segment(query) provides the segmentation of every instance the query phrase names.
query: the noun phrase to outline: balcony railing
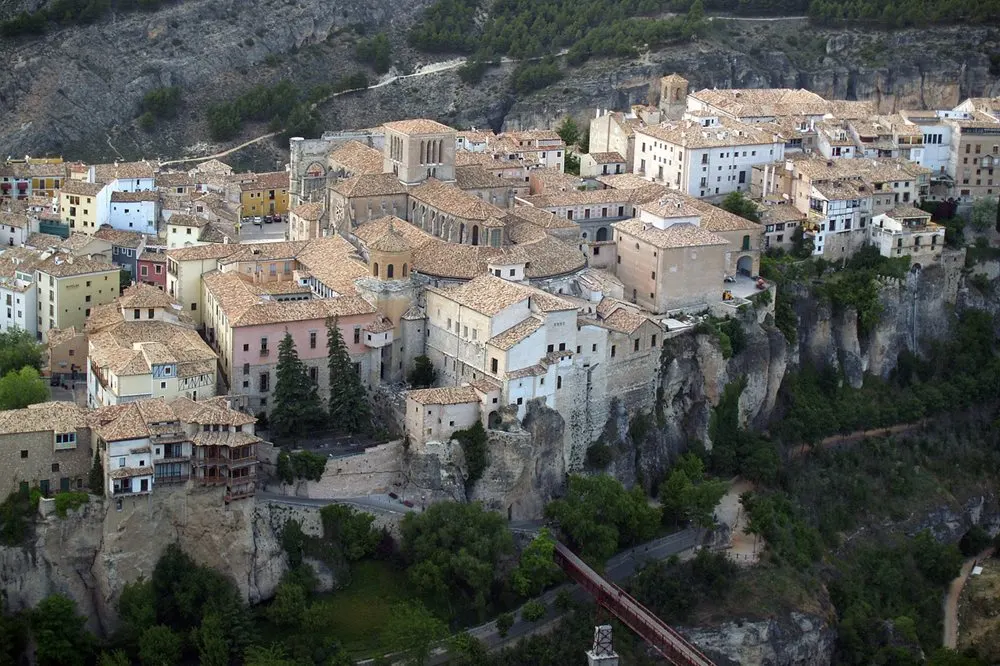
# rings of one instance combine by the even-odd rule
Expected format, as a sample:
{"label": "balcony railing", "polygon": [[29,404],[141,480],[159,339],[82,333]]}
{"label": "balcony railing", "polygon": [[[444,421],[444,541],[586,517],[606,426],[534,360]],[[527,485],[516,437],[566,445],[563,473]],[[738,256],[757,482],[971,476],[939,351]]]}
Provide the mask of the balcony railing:
{"label": "balcony railing", "polygon": [[183,475],[177,475],[159,476],[155,477],[155,484],[178,484],[185,483],[191,478],[190,474],[185,474]]}

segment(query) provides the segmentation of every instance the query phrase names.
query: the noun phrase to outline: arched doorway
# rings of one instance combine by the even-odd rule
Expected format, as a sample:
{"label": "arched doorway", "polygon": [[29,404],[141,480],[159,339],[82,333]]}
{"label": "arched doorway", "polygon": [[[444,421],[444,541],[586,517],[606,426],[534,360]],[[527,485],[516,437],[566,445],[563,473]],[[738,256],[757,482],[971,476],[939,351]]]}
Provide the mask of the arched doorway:
{"label": "arched doorway", "polygon": [[739,258],[737,264],[737,269],[738,273],[748,276],[752,276],[753,268],[753,260],[751,256],[746,255]]}
{"label": "arched doorway", "polygon": [[476,247],[479,243],[479,229],[478,225],[473,225],[471,235],[471,244]]}
{"label": "arched doorway", "polygon": [[608,230],[605,226],[598,229],[596,236],[596,242],[603,242],[608,240]]}
{"label": "arched doorway", "polygon": [[499,426],[501,421],[498,412],[496,410],[489,412],[488,419],[488,429],[495,429]]}

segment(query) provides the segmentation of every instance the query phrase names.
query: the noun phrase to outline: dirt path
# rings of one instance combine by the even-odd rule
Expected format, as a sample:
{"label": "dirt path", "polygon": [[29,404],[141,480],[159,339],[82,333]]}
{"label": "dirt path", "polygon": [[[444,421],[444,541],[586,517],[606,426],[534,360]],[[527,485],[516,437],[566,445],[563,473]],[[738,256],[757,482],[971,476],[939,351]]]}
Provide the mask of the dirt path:
{"label": "dirt path", "polygon": [[227,156],[248,146],[259,142],[274,136],[278,133],[272,132],[247,141],[232,148],[211,155],[178,159],[160,162],[160,167],[175,164],[179,164],[189,162],[204,161],[221,158]]}
{"label": "dirt path", "polygon": [[744,493],[755,489],[754,484],[748,480],[738,479],[731,486],[720,502],[715,512],[718,521],[728,526],[731,532],[731,539],[728,551],[730,559],[741,565],[754,565],[758,560],[762,545],[756,536],[746,531],[747,523],[746,513],[740,501],[740,496]]}
{"label": "dirt path", "polygon": [[797,458],[816,448],[828,449],[847,444],[855,444],[867,438],[884,437],[895,435],[907,434],[921,431],[930,423],[932,419],[923,419],[917,422],[900,424],[888,427],[856,431],[845,435],[833,435],[825,438],[816,445],[802,444],[790,450],[790,458]]}
{"label": "dirt path", "polygon": [[943,606],[944,617],[943,622],[943,635],[942,642],[943,646],[952,650],[956,649],[959,629],[958,622],[958,604],[964,585],[967,580],[974,565],[978,562],[993,555],[994,548],[990,547],[976,556],[968,559],[964,562],[959,575],[950,584],[944,599]]}

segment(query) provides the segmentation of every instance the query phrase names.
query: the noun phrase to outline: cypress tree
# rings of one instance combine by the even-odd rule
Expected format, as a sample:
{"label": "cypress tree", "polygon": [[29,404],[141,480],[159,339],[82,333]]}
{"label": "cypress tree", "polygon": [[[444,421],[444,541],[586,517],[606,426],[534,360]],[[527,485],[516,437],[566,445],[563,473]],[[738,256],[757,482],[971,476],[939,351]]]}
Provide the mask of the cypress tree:
{"label": "cypress tree", "polygon": [[292,335],[287,332],[279,345],[279,349],[274,396],[275,402],[269,420],[269,424],[272,435],[277,438],[298,437],[310,431],[321,424],[323,419],[322,408],[316,385],[308,377],[306,367],[299,358]]}
{"label": "cypress tree", "polygon": [[371,428],[371,413],[365,388],[359,375],[354,368],[338,325],[338,319],[327,320],[328,363],[330,378],[329,414],[331,427],[336,431],[347,434],[369,433]]}

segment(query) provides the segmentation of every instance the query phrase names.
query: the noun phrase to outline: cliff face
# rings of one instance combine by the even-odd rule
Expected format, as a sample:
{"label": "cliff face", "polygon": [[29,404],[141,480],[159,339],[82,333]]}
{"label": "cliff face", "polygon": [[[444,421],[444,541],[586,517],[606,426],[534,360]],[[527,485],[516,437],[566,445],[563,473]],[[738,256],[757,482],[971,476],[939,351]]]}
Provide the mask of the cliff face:
{"label": "cliff face", "polygon": [[719,666],[828,666],[832,661],[836,632],[826,618],[810,614],[794,612],[765,620],[727,622],[717,627],[691,628],[678,627],[680,631]]}
{"label": "cliff face", "polygon": [[[319,0],[289,4],[271,0],[185,0],[154,12],[117,15],[92,25],[63,28],[35,40],[7,39],[0,43],[0,58],[9,65],[0,71],[0,113],[7,121],[0,129],[0,152],[15,155],[52,151],[94,160],[142,156],[178,157],[187,152],[208,152],[205,110],[212,103],[228,100],[258,84],[289,77],[303,89],[330,82],[361,67],[353,58],[354,28],[388,31],[394,45],[393,57],[403,70],[450,58],[412,52],[406,45],[405,31],[430,0],[396,3],[385,0],[346,0],[333,9]],[[568,112],[585,118],[598,108],[619,108],[656,99],[655,83],[662,74],[677,71],[690,79],[692,91],[704,87],[805,87],[832,98],[875,99],[881,110],[952,107],[965,97],[1000,94],[1000,83],[990,71],[989,55],[1000,48],[994,29],[943,27],[892,32],[818,29],[803,21],[719,22],[698,42],[665,47],[635,60],[595,59],[578,68],[567,69],[565,79],[540,92],[519,98],[509,93],[510,64],[491,70],[478,86],[464,85],[452,69],[333,99],[320,107],[323,128],[366,127],[405,117],[428,116],[458,125],[514,129],[554,125]],[[152,134],[139,130],[135,122],[144,92],[168,84],[182,87],[183,108],[175,120],[160,121]],[[251,124],[244,129],[247,138],[267,132],[264,126]]]}
{"label": "cliff face", "polygon": [[30,608],[50,594],[59,593],[74,598],[92,630],[102,634],[114,629],[117,620],[116,601],[125,585],[142,577],[148,579],[165,547],[175,541],[198,562],[218,569],[234,580],[244,597],[254,603],[271,597],[287,567],[279,539],[281,521],[272,520],[270,506],[247,501],[236,502],[226,506],[220,489],[185,491],[159,489],[154,502],[150,497],[124,499],[123,510],[117,511],[113,503],[96,498],[76,512],[71,512],[64,520],[52,515],[39,524],[34,540],[25,548],[0,547],[0,576],[7,608],[12,611]]}

